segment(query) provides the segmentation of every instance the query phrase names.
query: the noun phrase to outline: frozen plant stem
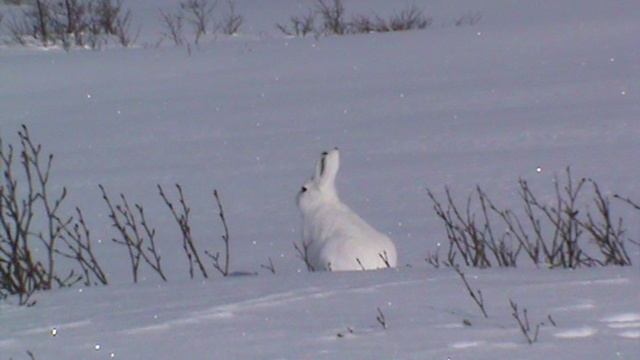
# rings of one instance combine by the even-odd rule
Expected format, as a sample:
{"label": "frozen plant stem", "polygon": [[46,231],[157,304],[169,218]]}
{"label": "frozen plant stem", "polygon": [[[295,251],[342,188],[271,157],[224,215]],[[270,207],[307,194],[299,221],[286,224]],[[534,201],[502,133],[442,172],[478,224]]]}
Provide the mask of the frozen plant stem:
{"label": "frozen plant stem", "polygon": [[[161,277],[163,281],[168,281],[161,267],[161,258],[158,254],[154,239],[155,235],[155,229],[150,228],[146,220],[144,210],[142,206],[138,204],[134,204],[137,214],[133,210],[124,194],[120,194],[121,204],[117,204],[113,205],[103,186],[99,185],[103,198],[109,209],[109,217],[112,221],[112,226],[117,229],[121,237],[120,239],[113,238],[112,241],[118,244],[125,246],[128,250],[134,283],[138,281],[138,276],[140,261],[143,260]],[[138,226],[142,226],[143,233]]]}
{"label": "frozen plant stem", "polygon": [[299,258],[304,261],[308,271],[310,272],[314,272],[315,270],[314,266],[311,263],[309,259],[308,253],[308,249],[310,245],[309,243],[303,240],[302,243],[302,247],[298,246],[298,244],[294,242],[293,245]]}
{"label": "frozen plant stem", "polygon": [[99,283],[103,285],[107,285],[108,281],[106,276],[93,252],[90,233],[85,221],[82,211],[76,206],[77,219],[74,224],[64,224],[60,222],[59,226],[63,227],[64,232],[61,238],[67,247],[67,251],[63,251],[55,249],[56,253],[64,257],[77,261],[82,269],[84,276],[84,285],[89,286],[98,283],[90,281],[93,275]]}
{"label": "frozen plant stem", "polygon": [[381,325],[384,330],[388,329],[387,328],[387,324],[386,319],[384,314],[378,306],[377,310],[378,314],[376,317],[377,322]]}
{"label": "frozen plant stem", "polygon": [[229,274],[230,253],[229,244],[229,232],[224,212],[220,198],[219,193],[215,189],[213,193],[219,212],[219,216],[224,228],[224,233],[222,237],[224,243],[225,253],[224,264],[221,264],[220,257],[220,253],[218,252],[214,255],[205,250],[205,254],[210,257],[213,261],[213,265],[216,270],[220,272],[224,276],[228,276]]}
{"label": "frozen plant stem", "polygon": [[453,268],[462,280],[470,296],[480,309],[484,317],[488,319],[488,316],[485,309],[484,304],[482,293],[480,289],[478,289],[475,291],[471,288],[468,282],[464,273],[460,269],[458,265],[452,265]]}
{"label": "frozen plant stem", "polygon": [[162,187],[158,184],[157,186],[159,193],[172,214],[182,233],[182,241],[183,249],[188,260],[190,277],[194,279],[194,262],[195,262],[204,278],[208,278],[208,275],[198,253],[197,249],[194,243],[189,222],[189,217],[191,209],[187,205],[182,188],[179,184],[175,184],[178,194],[178,200],[180,204],[180,209],[176,209],[174,205],[165,194]]}
{"label": "frozen plant stem", "polygon": [[512,310],[512,315],[517,322],[522,332],[529,344],[532,344],[537,341],[540,326],[544,323],[538,323],[533,331],[533,335],[531,332],[532,330],[530,326],[526,307],[523,309],[521,317],[518,306],[512,299],[508,299]]}
{"label": "frozen plant stem", "polygon": [[273,263],[271,257],[269,257],[268,260],[269,264],[268,265],[262,264],[259,266],[262,268],[268,270],[273,274],[275,275],[276,273],[276,271]]}
{"label": "frozen plant stem", "polygon": [[378,255],[383,262],[385,264],[386,268],[391,268],[391,267],[386,250],[381,253],[378,254]]}
{"label": "frozen plant stem", "polygon": [[640,210],[640,204],[637,203],[633,201],[629,198],[628,197],[626,198],[619,195],[620,194],[615,194],[614,197],[615,198],[623,201],[637,210]]}
{"label": "frozen plant stem", "polygon": [[[54,195],[49,181],[54,158],[52,154],[44,155],[42,146],[33,142],[27,127],[23,124],[18,132],[20,146],[16,149],[10,144],[5,148],[0,137],[0,298],[9,295],[18,295],[20,305],[33,305],[29,300],[33,292],[60,287],[69,287],[81,280],[82,276],[76,276],[73,269],[65,276],[61,277],[55,263],[59,241],[63,236],[63,229],[73,221],[73,217],[59,214],[67,195],[66,187],[62,187],[59,193]],[[44,250],[38,259],[38,248],[34,246],[34,239],[38,239],[42,244]]]}

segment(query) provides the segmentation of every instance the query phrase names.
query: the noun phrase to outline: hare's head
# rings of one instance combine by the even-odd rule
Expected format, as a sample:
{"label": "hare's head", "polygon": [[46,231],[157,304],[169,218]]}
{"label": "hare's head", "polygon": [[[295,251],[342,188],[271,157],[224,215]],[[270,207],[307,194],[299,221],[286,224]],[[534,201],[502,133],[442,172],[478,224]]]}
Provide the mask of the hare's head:
{"label": "hare's head", "polygon": [[323,152],[319,161],[317,162],[314,176],[303,185],[297,195],[297,204],[303,213],[320,205],[338,201],[338,197],[335,185],[335,181],[339,168],[340,163],[339,150],[336,148],[327,152]]}

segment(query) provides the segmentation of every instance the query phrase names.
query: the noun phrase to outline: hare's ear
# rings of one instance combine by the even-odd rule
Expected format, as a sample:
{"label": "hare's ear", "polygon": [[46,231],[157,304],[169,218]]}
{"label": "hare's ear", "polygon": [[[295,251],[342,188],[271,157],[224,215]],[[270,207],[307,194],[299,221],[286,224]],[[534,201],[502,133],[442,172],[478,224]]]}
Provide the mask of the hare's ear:
{"label": "hare's ear", "polygon": [[340,158],[338,149],[337,148],[325,154],[321,160],[320,168],[321,172],[320,173],[319,182],[321,186],[335,186],[335,180],[339,169],[340,163]]}
{"label": "hare's ear", "polygon": [[321,154],[321,157],[316,164],[315,173],[313,178],[316,182],[320,182],[324,172],[326,165],[326,161],[325,159],[328,154],[326,151]]}

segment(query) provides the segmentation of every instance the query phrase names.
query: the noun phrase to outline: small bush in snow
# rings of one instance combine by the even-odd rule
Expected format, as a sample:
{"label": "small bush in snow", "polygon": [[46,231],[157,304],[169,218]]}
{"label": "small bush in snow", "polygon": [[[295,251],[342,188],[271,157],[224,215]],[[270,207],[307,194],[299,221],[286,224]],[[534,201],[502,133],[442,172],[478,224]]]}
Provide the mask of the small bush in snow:
{"label": "small bush in snow", "polygon": [[61,46],[67,50],[74,46],[79,47],[99,48],[103,45],[111,41],[125,47],[132,45],[137,35],[132,32],[132,15],[131,11],[123,7],[123,0],[65,0],[61,1],[37,0],[35,2],[25,7],[20,15],[15,16],[8,25],[8,29],[14,42],[23,45],[36,44],[42,46]]}
{"label": "small bush in snow", "polygon": [[191,213],[191,210],[185,199],[181,185],[175,184],[178,195],[178,201],[179,207],[174,205],[174,203],[169,199],[160,185],[156,186],[158,187],[159,194],[169,209],[180,229],[182,236],[182,246],[188,261],[190,277],[193,279],[195,275],[194,272],[194,262],[201,274],[204,278],[208,278],[208,274],[204,265],[200,257],[199,252],[192,236],[191,227],[189,218]]}
{"label": "small bush in snow", "polygon": [[[68,287],[82,281],[88,286],[99,283],[107,285],[107,279],[93,253],[89,231],[80,210],[76,208],[76,216],[61,213],[67,196],[66,187],[57,192],[50,184],[50,177],[54,157],[43,153],[41,145],[34,143],[26,126],[18,131],[19,147],[15,148],[10,144],[5,147],[0,137],[0,168],[2,172],[0,183],[0,297],[17,294],[20,305],[34,304],[30,299],[35,292],[60,287]],[[63,275],[56,264],[60,257],[71,258],[83,273],[78,275],[74,269]]]}
{"label": "small bush in snow", "polygon": [[[276,28],[288,36],[305,36],[311,33],[329,35],[341,35],[380,32],[407,31],[424,29],[431,25],[432,19],[424,15],[423,11],[415,6],[411,6],[393,15],[387,19],[377,16],[371,17],[360,14],[352,15],[351,21],[347,20],[345,6],[341,0],[317,0],[316,9],[309,11],[307,15],[299,17],[291,17],[289,25],[276,24]],[[316,27],[315,21],[318,16],[322,23]]]}
{"label": "small bush in snow", "polygon": [[182,46],[186,41],[184,36],[183,27],[184,17],[182,13],[167,13],[160,9],[160,14],[163,30],[162,36],[169,39],[177,46]]}
{"label": "small bush in snow", "polygon": [[307,14],[300,16],[292,16],[290,19],[290,24],[288,25],[276,24],[276,28],[286,35],[290,36],[303,37],[307,36],[309,34],[317,34],[317,30],[315,28],[315,23],[316,13],[311,10]]}
{"label": "small bush in snow", "polygon": [[431,25],[432,19],[425,16],[422,10],[414,6],[408,8],[403,10],[399,13],[392,16],[387,20],[377,17],[374,23],[374,32],[381,32],[406,31],[415,30],[421,30],[426,28]]}
{"label": "small bush in snow", "polygon": [[454,21],[454,25],[459,27],[462,26],[472,26],[478,24],[482,18],[482,17],[481,13],[477,12],[474,13],[468,13],[461,16],[455,20]]}
{"label": "small bush in snow", "polygon": [[156,231],[148,225],[145,215],[143,206],[139,204],[134,204],[135,210],[131,208],[125,194],[120,194],[120,203],[114,205],[103,186],[98,185],[109,211],[109,217],[113,226],[119,233],[119,238],[112,238],[112,242],[126,247],[131,267],[134,284],[138,281],[138,277],[141,261],[143,261],[153,269],[156,274],[160,276],[163,281],[168,281],[161,267],[161,259],[154,240]]}
{"label": "small bush in snow", "polygon": [[195,36],[195,43],[197,44],[202,36],[206,34],[210,24],[213,22],[213,13],[218,2],[212,2],[208,0],[186,0],[181,2],[180,3],[180,8],[185,15],[186,21],[192,25]]}
{"label": "small bush in snow", "polygon": [[334,0],[330,2],[329,0],[317,0],[317,12],[321,18],[322,24],[320,32],[327,34],[343,35],[346,34],[349,28],[349,24],[345,19],[345,7],[341,0]]}
{"label": "small bush in snow", "polygon": [[[573,268],[584,266],[631,265],[631,259],[625,246],[628,242],[638,244],[635,240],[628,238],[626,229],[621,218],[614,218],[609,197],[603,194],[595,180],[583,178],[575,181],[568,167],[564,184],[557,177],[554,181],[555,199],[553,203],[542,202],[533,192],[526,180],[519,179],[519,194],[522,201],[524,217],[509,209],[499,209],[479,186],[474,194],[468,197],[464,208],[458,207],[453,200],[450,191],[446,188],[446,207],[428,190],[436,214],[444,223],[449,244],[445,264],[455,265],[460,258],[466,266],[483,267],[515,267],[520,254],[525,254],[535,265],[544,264],[549,267]],[[581,208],[586,184],[592,189],[590,199],[596,210]],[[437,252],[426,260],[436,267],[441,263]],[[473,208],[474,201],[480,202],[480,216],[476,214]],[[495,225],[495,219],[507,230],[497,231]]]}
{"label": "small bush in snow", "polygon": [[234,35],[238,33],[244,21],[243,16],[238,14],[235,9],[235,3],[231,0],[229,0],[227,4],[228,4],[228,12],[223,18],[220,26],[223,34],[228,35]]}
{"label": "small bush in snow", "polygon": [[233,0],[227,2],[228,8],[227,12],[222,15],[218,22],[215,18],[215,13],[217,6],[217,1],[203,0],[187,0],[180,2],[178,9],[173,12],[166,12],[160,9],[160,19],[163,28],[162,37],[170,39],[176,46],[181,46],[185,45],[190,54],[191,44],[184,35],[183,26],[185,22],[191,26],[194,36],[192,44],[198,45],[202,37],[210,33],[220,32],[226,35],[234,35],[238,33],[244,22],[244,17],[236,12],[235,4]]}
{"label": "small bush in snow", "polygon": [[[179,227],[182,237],[182,246],[188,261],[190,278],[194,278],[194,265],[196,265],[204,278],[208,278],[208,273],[204,264],[201,260],[199,252],[191,232],[191,227],[189,218],[191,210],[186,200],[181,185],[175,184],[178,195],[178,201],[179,207],[175,205],[167,196],[162,187],[158,185],[159,194],[170,211]],[[211,259],[214,269],[224,276],[230,275],[230,242],[229,230],[221,200],[218,191],[214,190],[213,194],[218,210],[218,214],[224,229],[222,237],[224,245],[224,258],[221,258],[221,252],[213,253],[205,250],[205,254]]]}

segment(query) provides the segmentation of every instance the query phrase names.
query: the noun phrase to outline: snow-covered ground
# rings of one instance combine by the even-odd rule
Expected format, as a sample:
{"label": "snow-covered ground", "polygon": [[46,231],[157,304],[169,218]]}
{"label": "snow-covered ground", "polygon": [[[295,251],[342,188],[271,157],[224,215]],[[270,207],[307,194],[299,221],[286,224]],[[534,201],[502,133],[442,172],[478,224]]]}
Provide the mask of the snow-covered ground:
{"label": "snow-covered ground", "polygon": [[[351,12],[387,14],[412,2],[424,7],[435,23],[427,31],[299,39],[285,38],[273,25],[303,12],[310,0],[237,0],[238,11],[247,18],[240,36],[208,38],[190,54],[165,42],[158,48],[152,46],[160,37],[157,9],[174,7],[177,1],[127,0],[141,28],[139,48],[69,52],[0,46],[0,136],[12,142],[19,124],[26,123],[35,139],[56,155],[52,182],[69,187],[68,207],[82,207],[111,285],[104,288],[67,289],[36,295],[37,305],[28,309],[0,303],[0,359],[23,359],[29,349],[40,359],[102,359],[111,357],[131,359],[218,358],[310,359],[379,358],[418,359],[634,359],[640,357],[640,258],[633,248],[633,267],[568,271],[525,269],[466,270],[472,285],[485,293],[489,320],[481,317],[456,274],[446,269],[432,269],[422,260],[446,234],[432,210],[424,188],[439,191],[448,184],[461,199],[479,183],[502,207],[518,208],[517,179],[525,176],[544,197],[553,197],[552,177],[569,165],[577,176],[594,177],[605,190],[640,199],[640,48],[638,44],[640,5],[637,1],[545,1],[509,2],[493,0],[433,1],[344,1]],[[395,239],[401,265],[399,270],[359,273],[306,273],[291,244],[299,239],[300,218],[293,199],[323,149],[341,148],[342,168],[337,180],[342,199],[372,224]],[[259,276],[189,280],[177,227],[155,190],[156,183],[168,187],[180,182],[192,207],[193,232],[200,249],[221,250],[221,231],[211,190],[220,190],[231,232],[233,271],[259,272]],[[126,251],[108,240],[114,236],[97,184],[144,204],[149,222],[155,227],[169,283],[160,285],[150,272],[143,284],[131,285]],[[533,323],[552,315],[558,327],[543,326],[537,343],[529,347],[510,314],[509,297],[528,309]],[[454,18],[479,11],[483,19],[475,26],[453,27]],[[640,238],[640,216],[621,209],[630,232]],[[376,308],[381,307],[390,326],[385,332],[376,321]],[[259,267],[273,259],[276,276]]]}
{"label": "snow-covered ground", "polygon": [[[22,358],[20,352],[29,347],[41,358],[88,359],[321,359],[636,359],[639,351],[640,319],[637,269],[523,272],[511,270],[473,271],[469,281],[482,289],[489,317],[485,320],[467,295],[461,282],[451,270],[402,269],[398,271],[267,275],[202,282],[176,282],[165,285],[124,285],[90,289],[58,291],[39,297],[39,303],[32,308],[2,307],[3,326],[0,331],[3,356]],[[528,345],[511,314],[508,298],[527,308],[531,325],[544,321],[537,344]],[[376,320],[378,306],[383,311],[388,327],[385,331]],[[556,327],[549,325],[548,314],[555,321]],[[465,327],[465,318],[472,324]]]}

